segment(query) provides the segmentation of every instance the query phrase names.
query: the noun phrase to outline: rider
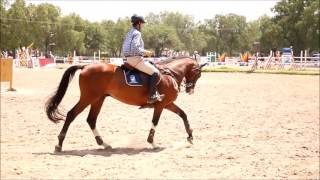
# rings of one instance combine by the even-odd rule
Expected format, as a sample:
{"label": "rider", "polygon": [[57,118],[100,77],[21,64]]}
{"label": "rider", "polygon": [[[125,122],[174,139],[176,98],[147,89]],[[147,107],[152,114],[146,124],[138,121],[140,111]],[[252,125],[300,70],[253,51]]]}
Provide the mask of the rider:
{"label": "rider", "polygon": [[147,56],[149,57],[153,55],[154,54],[150,51],[144,49],[144,43],[140,32],[143,24],[146,23],[143,17],[137,15],[133,15],[131,18],[131,22],[133,27],[131,29],[128,33],[124,41],[123,46],[123,53],[127,60],[127,63],[131,65],[133,67],[151,76],[149,84],[149,95],[148,104],[152,104],[158,101],[162,101],[164,97],[164,95],[160,95],[157,91],[157,84],[160,74],[159,70],[148,61],[143,59],[143,56]]}

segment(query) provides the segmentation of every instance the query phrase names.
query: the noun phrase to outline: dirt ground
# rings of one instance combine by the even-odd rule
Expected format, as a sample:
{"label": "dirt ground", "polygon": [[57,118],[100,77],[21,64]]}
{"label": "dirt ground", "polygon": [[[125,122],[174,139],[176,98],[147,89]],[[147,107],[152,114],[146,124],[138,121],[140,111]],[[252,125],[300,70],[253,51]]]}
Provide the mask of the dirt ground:
{"label": "dirt ground", "polygon": [[[123,104],[110,98],[106,99],[98,119],[97,126],[104,140],[113,146],[113,150],[105,150],[98,146],[86,121],[88,109],[78,116],[69,129],[63,148],[63,152],[58,154],[53,153],[54,147],[57,143],[57,136],[62,127],[63,123],[55,124],[48,120],[44,112],[44,104],[47,98],[55,89],[62,76],[64,69],[17,69],[14,73],[14,86],[17,92],[3,92],[7,84],[2,83],[1,102],[1,179],[85,179],[144,178],[151,179],[155,178],[172,179],[218,178],[265,179],[275,178],[304,179],[308,178],[319,179],[319,76],[221,73],[204,73],[198,83],[194,95],[180,94],[176,102],[187,114],[191,125],[194,130],[194,145],[189,145],[186,140],[187,135],[181,119],[173,113],[166,111],[162,114],[155,136],[155,142],[161,147],[155,151],[146,141],[151,124],[152,109],[140,110],[136,107]],[[63,100],[62,105],[67,111],[75,104],[79,97],[77,74]]]}

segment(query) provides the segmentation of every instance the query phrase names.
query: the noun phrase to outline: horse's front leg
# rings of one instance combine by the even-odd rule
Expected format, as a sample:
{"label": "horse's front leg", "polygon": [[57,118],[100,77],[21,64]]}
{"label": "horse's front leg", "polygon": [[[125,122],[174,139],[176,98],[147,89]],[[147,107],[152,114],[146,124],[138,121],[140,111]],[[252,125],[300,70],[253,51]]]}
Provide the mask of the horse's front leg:
{"label": "horse's front leg", "polygon": [[192,133],[193,131],[190,127],[187,117],[186,113],[176,105],[173,103],[170,104],[165,107],[165,108],[171,111],[180,116],[183,120],[186,131],[188,135],[187,141],[188,140],[192,145],[193,143],[193,137]]}
{"label": "horse's front leg", "polygon": [[149,133],[147,140],[147,142],[149,142],[154,148],[158,147],[154,144],[154,138],[156,126],[157,126],[162,112],[163,111],[163,107],[155,107],[154,110],[152,121],[152,126]]}

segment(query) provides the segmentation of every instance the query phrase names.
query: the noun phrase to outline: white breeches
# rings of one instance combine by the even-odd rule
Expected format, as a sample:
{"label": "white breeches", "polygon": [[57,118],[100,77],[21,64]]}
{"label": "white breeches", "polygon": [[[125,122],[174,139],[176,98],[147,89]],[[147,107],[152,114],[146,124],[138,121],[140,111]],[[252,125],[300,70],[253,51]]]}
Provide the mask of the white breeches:
{"label": "white breeches", "polygon": [[131,65],[133,67],[149,75],[152,75],[154,73],[158,73],[159,75],[159,71],[156,67],[149,63],[149,61],[143,59],[143,57],[139,56],[134,56],[132,57],[127,57],[127,63]]}

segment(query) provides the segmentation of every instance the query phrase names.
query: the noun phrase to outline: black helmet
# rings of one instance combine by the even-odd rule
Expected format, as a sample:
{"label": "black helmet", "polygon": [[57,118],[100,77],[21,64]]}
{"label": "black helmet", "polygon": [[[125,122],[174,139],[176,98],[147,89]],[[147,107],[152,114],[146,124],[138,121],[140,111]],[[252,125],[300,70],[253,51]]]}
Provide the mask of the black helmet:
{"label": "black helmet", "polygon": [[143,23],[147,23],[146,22],[143,17],[144,16],[139,16],[135,14],[131,17],[131,23],[135,24],[139,22]]}

